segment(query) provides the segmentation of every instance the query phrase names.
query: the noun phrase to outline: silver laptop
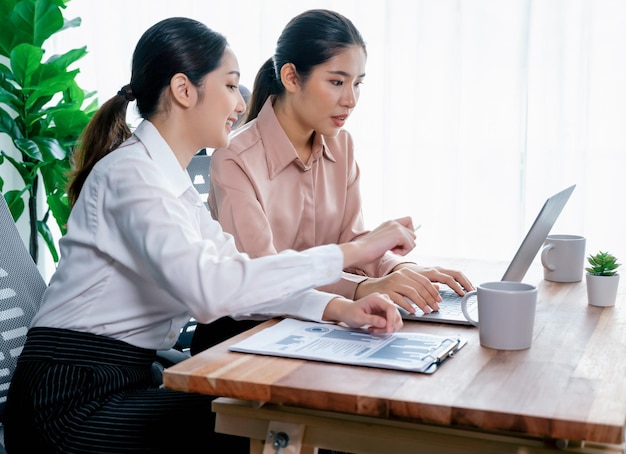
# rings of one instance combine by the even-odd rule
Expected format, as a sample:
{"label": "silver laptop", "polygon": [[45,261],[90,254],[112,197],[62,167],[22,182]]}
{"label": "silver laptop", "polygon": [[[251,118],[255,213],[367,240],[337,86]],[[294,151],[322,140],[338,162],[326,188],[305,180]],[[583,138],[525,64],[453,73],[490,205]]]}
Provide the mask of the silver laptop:
{"label": "silver laptop", "polygon": [[[569,199],[576,185],[572,185],[547,199],[519,247],[503,276],[501,281],[514,281],[521,282],[565,205]],[[407,320],[469,325],[461,310],[461,297],[447,286],[443,285],[439,288],[443,300],[439,304],[440,310],[426,315],[419,310],[416,314],[412,314],[399,307],[403,319]],[[473,297],[468,303],[469,312],[476,312],[476,301]]]}

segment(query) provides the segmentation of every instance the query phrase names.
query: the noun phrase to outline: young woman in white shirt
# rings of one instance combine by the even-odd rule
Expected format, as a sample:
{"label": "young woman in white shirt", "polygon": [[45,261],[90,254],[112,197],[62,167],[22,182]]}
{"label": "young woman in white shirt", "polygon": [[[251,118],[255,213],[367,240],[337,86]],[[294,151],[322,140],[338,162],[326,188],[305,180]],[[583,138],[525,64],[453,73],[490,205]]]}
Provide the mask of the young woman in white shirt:
{"label": "young woman in white shirt", "polygon": [[[236,57],[223,36],[188,18],[169,18],[146,30],[133,53],[131,81],[100,108],[86,129],[74,160],[75,169],[68,191],[72,206],[67,233],[60,241],[61,259],[31,326],[11,384],[6,409],[5,435],[8,452],[108,453],[147,452],[183,452],[199,446],[216,446],[220,437],[230,453],[248,449],[248,440],[214,434],[211,396],[171,391],[154,385],[151,369],[157,350],[173,347],[181,328],[192,316],[204,324],[226,315],[292,316],[313,320],[344,323],[354,327],[368,326],[376,332],[393,332],[403,324],[389,297],[376,294],[354,301],[313,289],[337,280],[345,267],[373,261],[390,249],[402,254],[413,248],[415,238],[409,217],[389,222],[351,244],[329,245],[254,259],[237,251],[233,240],[209,214],[184,169],[198,149],[227,146],[233,122],[246,108],[238,88],[239,69]],[[127,104],[135,100],[143,120],[132,134],[126,123]]]}

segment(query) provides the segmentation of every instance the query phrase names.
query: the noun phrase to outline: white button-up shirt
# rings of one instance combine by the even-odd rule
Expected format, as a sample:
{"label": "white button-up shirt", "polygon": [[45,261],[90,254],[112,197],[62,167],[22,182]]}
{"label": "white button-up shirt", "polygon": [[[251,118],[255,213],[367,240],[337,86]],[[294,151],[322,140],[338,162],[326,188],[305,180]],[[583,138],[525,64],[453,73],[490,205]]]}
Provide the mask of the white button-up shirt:
{"label": "white button-up shirt", "polygon": [[99,161],[88,176],[70,216],[67,233],[60,241],[61,258],[32,325],[70,329],[112,337],[142,348],[166,349],[174,344],[183,325],[192,317],[204,324],[226,315],[237,314],[241,317],[255,314],[288,315],[320,321],[326,304],[337,295],[312,290],[340,279],[344,258],[337,245],[320,246],[298,253],[289,250],[276,255],[253,259],[237,251],[232,236],[224,232],[211,217],[185,170],[181,168],[171,149],[152,124],[144,120],[125,144]]}

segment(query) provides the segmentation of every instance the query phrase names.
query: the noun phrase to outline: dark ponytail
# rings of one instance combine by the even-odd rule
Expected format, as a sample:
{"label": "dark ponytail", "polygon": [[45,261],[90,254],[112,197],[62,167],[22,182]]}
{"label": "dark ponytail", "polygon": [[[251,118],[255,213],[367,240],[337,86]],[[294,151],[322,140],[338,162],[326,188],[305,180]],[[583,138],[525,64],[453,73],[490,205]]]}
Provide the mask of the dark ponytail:
{"label": "dark ponytail", "polygon": [[366,53],[366,45],[359,31],[350,20],[340,14],[333,11],[322,9],[308,10],[293,18],[285,27],[278,40],[274,56],[266,61],[260,69],[256,76],[248,108],[247,122],[255,118],[270,95],[282,95],[284,88],[280,79],[280,70],[285,64],[290,63],[294,64],[301,83],[305,82],[315,67],[327,61],[349,46],[361,46]]}
{"label": "dark ponytail", "polygon": [[131,132],[126,122],[126,114],[129,101],[120,89],[117,95],[110,99],[98,109],[83,132],[79,141],[77,150],[72,154],[72,166],[73,170],[67,190],[70,206],[74,205],[79,195],[83,185],[90,171],[97,162],[130,137]]}
{"label": "dark ponytail", "polygon": [[250,121],[258,116],[259,112],[270,95],[280,95],[284,90],[282,83],[276,76],[276,70],[274,66],[273,58],[269,58],[261,67],[256,76],[248,105],[246,122]]}
{"label": "dark ponytail", "polygon": [[126,118],[128,103],[135,100],[137,109],[142,118],[148,119],[165,107],[161,96],[175,74],[184,73],[193,84],[201,89],[204,77],[218,67],[225,49],[228,44],[224,36],[211,30],[201,23],[192,19],[177,17],[172,17],[161,21],[151,27],[142,35],[133,53],[131,82],[100,107],[87,126],[72,157],[73,172],[70,176],[68,195],[71,207],[75,204],[85,181],[96,163],[105,156],[120,146],[131,134]]}

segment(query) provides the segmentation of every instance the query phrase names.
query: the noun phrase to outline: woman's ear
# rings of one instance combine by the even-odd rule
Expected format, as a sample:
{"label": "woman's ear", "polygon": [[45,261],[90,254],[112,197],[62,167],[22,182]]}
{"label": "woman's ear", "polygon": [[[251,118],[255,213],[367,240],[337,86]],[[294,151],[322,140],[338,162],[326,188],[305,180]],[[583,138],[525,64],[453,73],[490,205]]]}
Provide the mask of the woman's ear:
{"label": "woman's ear", "polygon": [[288,92],[295,92],[298,87],[299,77],[295,65],[291,63],[285,63],[281,68],[280,73],[281,81],[283,85]]}
{"label": "woman's ear", "polygon": [[172,94],[172,100],[177,103],[185,107],[192,107],[195,103],[197,94],[195,86],[190,81],[186,75],[182,73],[176,73],[170,81],[169,87]]}

